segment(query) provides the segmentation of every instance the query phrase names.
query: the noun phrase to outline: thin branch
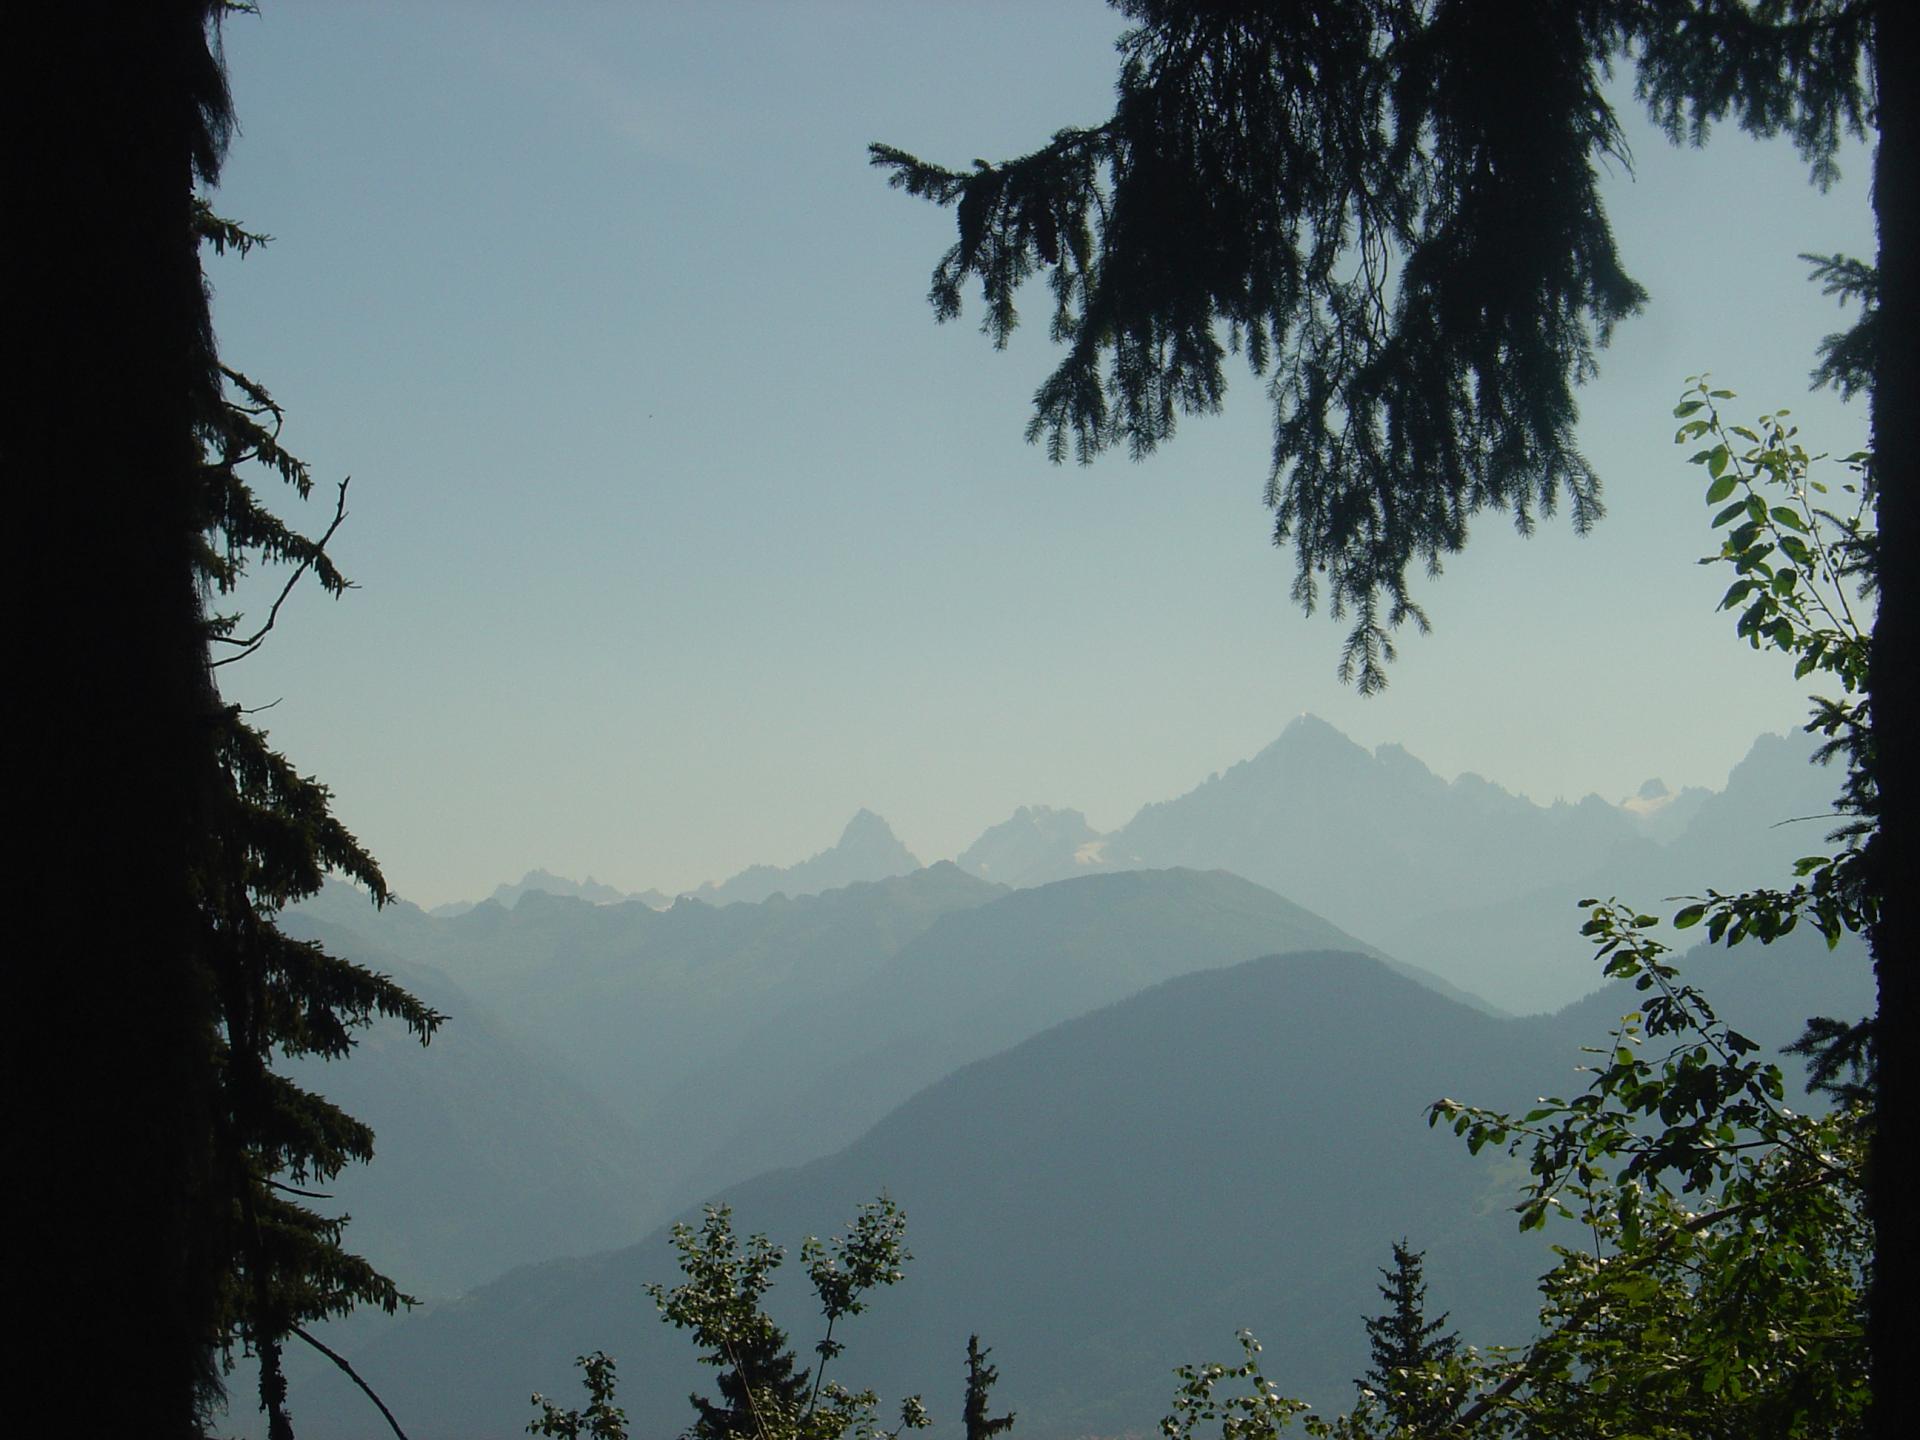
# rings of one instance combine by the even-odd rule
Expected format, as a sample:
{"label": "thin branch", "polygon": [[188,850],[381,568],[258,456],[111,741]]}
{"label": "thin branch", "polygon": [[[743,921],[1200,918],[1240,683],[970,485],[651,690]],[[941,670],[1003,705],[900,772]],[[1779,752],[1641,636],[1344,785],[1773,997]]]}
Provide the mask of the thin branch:
{"label": "thin branch", "polygon": [[1788,825],[1818,821],[1829,821],[1843,818],[1843,813],[1838,811],[1830,811],[1824,813],[1789,817],[1772,823],[1768,828],[1778,828]]}
{"label": "thin branch", "polygon": [[722,1342],[725,1350],[734,1367],[735,1374],[740,1377],[750,1416],[761,1440],[771,1440],[767,1427],[760,1414],[753,1387],[747,1377],[737,1351],[729,1339]]}
{"label": "thin branch", "polygon": [[326,1199],[335,1198],[331,1192],[321,1192],[303,1189],[283,1183],[269,1177],[263,1177],[265,1184],[274,1189],[282,1192],[307,1198]]}
{"label": "thin branch", "polygon": [[409,1440],[390,1410],[368,1383],[362,1378],[346,1358],[315,1338],[303,1328],[296,1326],[290,1331],[331,1360],[361,1389],[380,1411],[399,1440]]}
{"label": "thin branch", "polygon": [[265,621],[252,635],[243,639],[221,636],[211,638],[240,648],[235,653],[211,662],[212,669],[246,658],[257,650],[266,636],[275,626],[279,612],[300,579],[325,552],[325,548],[346,518],[345,502],[347,489],[351,479],[350,475],[339,483],[335,515],[309,555],[304,558],[286,582],[273,604]]}
{"label": "thin branch", "polygon": [[827,1318],[828,1323],[822,1342],[816,1347],[819,1358],[807,1404],[806,1414],[810,1416],[814,1411],[820,1391],[825,1365],[831,1352],[832,1336],[836,1316],[829,1314]]}

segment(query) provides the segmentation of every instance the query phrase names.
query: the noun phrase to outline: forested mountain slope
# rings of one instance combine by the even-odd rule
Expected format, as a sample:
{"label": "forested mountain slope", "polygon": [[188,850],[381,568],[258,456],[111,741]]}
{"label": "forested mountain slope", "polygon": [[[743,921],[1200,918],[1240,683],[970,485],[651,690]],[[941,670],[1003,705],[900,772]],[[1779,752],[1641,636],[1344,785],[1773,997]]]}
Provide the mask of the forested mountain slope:
{"label": "forested mountain slope", "polygon": [[[1035,1439],[1150,1430],[1166,1406],[1174,1363],[1230,1354],[1234,1330],[1249,1325],[1265,1340],[1273,1374],[1319,1404],[1344,1405],[1366,1349],[1359,1317],[1377,1310],[1376,1271],[1396,1238],[1426,1250],[1433,1301],[1475,1342],[1515,1341],[1528,1333],[1545,1240],[1519,1236],[1508,1208],[1517,1167],[1426,1127],[1423,1107],[1441,1094],[1506,1107],[1581,1088],[1582,1045],[1601,1044],[1636,992],[1615,986],[1560,1015],[1498,1020],[1440,996],[1362,955],[1315,951],[1186,975],[1047,1031],[931,1085],[838,1155],[726,1188],[742,1231],[763,1230],[787,1244],[841,1227],[857,1202],[885,1189],[908,1210],[914,1256],[907,1281],[844,1333],[851,1347],[842,1377],[894,1395],[922,1389],[950,1430],[957,1411],[957,1356],[972,1330],[994,1345],[1006,1402]],[[515,1434],[529,1389],[566,1390],[574,1354],[601,1347],[620,1358],[624,1399],[640,1433],[672,1433],[685,1425],[684,1394],[705,1382],[682,1338],[661,1328],[640,1286],[674,1276],[664,1231],[623,1252],[529,1268],[400,1327],[356,1358],[416,1436]],[[1690,957],[1686,969],[1708,983],[1724,1015],[1770,1048],[1790,1038],[1810,1012],[1855,1013],[1871,994],[1864,957],[1856,945],[1830,955],[1815,936],[1772,947]],[[359,1397],[310,1389],[314,1435],[357,1433]],[[803,1308],[787,1312],[798,1345],[813,1339]]]}
{"label": "forested mountain slope", "polygon": [[[935,1083],[836,1156],[728,1188],[741,1225],[789,1242],[842,1225],[859,1201],[885,1189],[908,1210],[913,1261],[906,1281],[849,1328],[844,1378],[895,1395],[921,1389],[949,1423],[956,1418],[958,1362],[970,1330],[992,1344],[1023,1433],[1039,1437],[1149,1430],[1163,1410],[1175,1362],[1228,1351],[1241,1324],[1260,1330],[1292,1383],[1335,1404],[1354,1365],[1375,1266],[1401,1235],[1431,1248],[1436,1295],[1465,1321],[1506,1329],[1522,1320],[1532,1247],[1514,1234],[1496,1164],[1425,1128],[1421,1106],[1444,1091],[1514,1104],[1568,1061],[1535,1027],[1495,1019],[1440,996],[1363,955],[1313,951],[1187,975],[1051,1030]],[[674,1275],[665,1233],[612,1255],[532,1267],[402,1325],[354,1359],[415,1436],[509,1436],[525,1424],[527,1391],[569,1389],[573,1356],[599,1347],[617,1356],[635,1433],[671,1433],[686,1425],[685,1393],[705,1381],[683,1339],[662,1328],[641,1286]],[[303,1434],[357,1433],[365,1401],[331,1386],[324,1401],[312,1387]],[[794,1314],[796,1341],[813,1338]]]}
{"label": "forested mountain slope", "polygon": [[[913,1093],[962,1065],[985,1057],[1052,1025],[1181,974],[1239,963],[1264,954],[1328,948],[1367,950],[1366,945],[1293,902],[1225,872],[1170,870],[1094,875],[1007,894],[988,904],[944,915],[868,978],[807,993],[696,1069],[655,1108],[645,1130],[657,1150],[676,1154],[702,1142],[707,1148],[687,1175],[686,1199],[770,1167],[797,1164],[845,1145]],[[1412,966],[1399,966],[1406,974],[1468,1003],[1481,1003]]]}
{"label": "forested mountain slope", "polygon": [[309,917],[292,916],[286,930],[298,938],[322,938],[333,952],[391,974],[450,1019],[425,1050],[397,1026],[376,1026],[346,1063],[295,1062],[288,1073],[374,1125],[378,1142],[374,1166],[350,1166],[324,1187],[333,1198],[331,1212],[352,1214],[351,1244],[411,1292],[430,1299],[452,1296],[515,1265],[627,1243],[648,1229],[661,1201],[658,1171],[626,1117],[589,1095],[555,1055],[524,1049],[482,1005],[440,971],[403,960],[361,938]]}

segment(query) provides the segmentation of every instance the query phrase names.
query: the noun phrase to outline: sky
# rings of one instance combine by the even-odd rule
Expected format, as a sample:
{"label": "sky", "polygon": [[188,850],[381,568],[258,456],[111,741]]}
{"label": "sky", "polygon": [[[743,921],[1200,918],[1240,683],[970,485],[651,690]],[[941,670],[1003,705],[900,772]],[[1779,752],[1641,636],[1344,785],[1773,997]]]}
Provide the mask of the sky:
{"label": "sky", "polygon": [[[349,517],[332,550],[359,587],[336,603],[302,586],[261,653],[219,675],[301,768],[322,778],[399,893],[423,905],[478,897],[533,868],[670,892],[825,849],[857,807],[875,809],[925,862],[952,856],[1023,803],[1076,808],[1103,831],[1255,753],[1308,711],[1368,746],[1399,742],[1444,777],[1472,771],[1535,799],[1624,798],[1648,778],[1719,787],[1759,732],[1791,729],[1806,708],[1785,664],[1747,650],[1713,608],[1726,581],[1692,562],[1710,547],[1702,476],[1673,445],[1671,410],[1687,376],[1710,370],[1743,417],[1791,406],[1810,449],[1842,455],[1864,444],[1866,412],[1806,388],[1815,343],[1846,318],[1806,280],[1800,251],[1873,253],[1865,149],[1846,151],[1839,185],[1818,193],[1789,144],[1716,131],[1706,150],[1672,149],[1619,91],[1634,163],[1608,175],[1607,208],[1627,266],[1653,298],[1618,334],[1582,397],[1581,443],[1605,481],[1608,518],[1584,539],[1559,518],[1525,541],[1493,514],[1421,594],[1436,628],[1405,640],[1385,694],[1363,699],[1335,678],[1343,626],[1297,612],[1264,504],[1271,421],[1262,383],[1242,371],[1220,416],[1191,419],[1155,457],[1055,467],[1022,439],[1031,393],[1053,362],[1039,289],[1012,347],[996,354],[969,314],[939,327],[924,300],[931,265],[951,242],[951,215],[888,188],[865,154],[876,139],[951,165],[1009,157],[1110,114],[1120,16],[1094,1],[564,3],[267,1],[225,23],[225,48],[240,124],[215,207],[275,240],[245,259],[208,260],[223,359],[265,384],[289,412],[284,440],[315,469],[309,528],[325,528],[332,484],[350,474]],[[259,609],[279,580],[268,572],[245,598]]]}

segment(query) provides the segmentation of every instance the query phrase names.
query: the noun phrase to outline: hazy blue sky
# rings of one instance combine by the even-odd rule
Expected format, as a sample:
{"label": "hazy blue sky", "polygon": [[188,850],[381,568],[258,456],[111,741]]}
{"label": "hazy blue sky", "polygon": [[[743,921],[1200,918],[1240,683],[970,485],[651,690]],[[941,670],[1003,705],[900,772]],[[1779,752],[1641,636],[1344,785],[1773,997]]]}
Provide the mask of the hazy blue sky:
{"label": "hazy blue sky", "polygon": [[856,806],[874,807],[926,861],[950,855],[1022,802],[1078,807],[1103,829],[1257,751],[1302,710],[1322,715],[1364,744],[1399,741],[1446,776],[1470,769],[1539,799],[1624,796],[1648,776],[1717,786],[1759,731],[1789,728],[1803,711],[1784,666],[1741,649],[1712,607],[1725,582],[1689,563],[1708,546],[1699,477],[1669,442],[1682,377],[1704,368],[1742,394],[1742,411],[1792,405],[1816,446],[1842,454],[1862,443],[1864,411],[1805,393],[1814,342],[1843,317],[1803,279],[1800,250],[1871,251],[1864,151],[1850,151],[1837,189],[1818,195],[1789,146],[1721,134],[1705,152],[1673,151],[1631,111],[1636,177],[1614,176],[1608,206],[1627,261],[1654,299],[1620,334],[1584,399],[1583,443],[1606,479],[1610,518],[1584,542],[1558,521],[1523,543],[1494,515],[1425,595],[1437,633],[1407,639],[1387,695],[1363,701],[1334,680],[1342,628],[1290,606],[1291,559],[1269,545],[1266,397],[1251,377],[1151,462],[1055,468],[1021,439],[1030,393],[1050,364],[1039,292],[1025,341],[998,355],[967,321],[936,328],[923,296],[951,217],[887,189],[863,147],[882,139],[950,163],[1015,154],[1109,112],[1118,16],[1093,0],[1016,3],[264,3],[226,28],[240,126],[217,208],[277,237],[269,250],[212,266],[223,352],[289,406],[288,440],[324,481],[355,476],[338,558],[363,588],[337,605],[304,595],[261,656],[222,675],[299,763],[332,783],[340,812],[417,902],[475,896],[537,864],[631,888],[688,886],[758,861],[789,863],[830,843]]}

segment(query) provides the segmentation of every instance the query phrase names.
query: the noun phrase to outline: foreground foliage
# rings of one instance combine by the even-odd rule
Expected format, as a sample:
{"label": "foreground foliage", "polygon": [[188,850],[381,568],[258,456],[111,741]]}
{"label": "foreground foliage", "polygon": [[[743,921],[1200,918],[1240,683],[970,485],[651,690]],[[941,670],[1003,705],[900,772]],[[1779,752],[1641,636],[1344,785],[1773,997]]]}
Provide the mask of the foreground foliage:
{"label": "foreground foliage", "polygon": [[1128,19],[1113,115],[1010,160],[953,170],[882,143],[869,149],[894,186],[954,210],[958,238],[934,268],[928,297],[939,320],[958,317],[970,281],[981,291],[984,331],[1002,347],[1018,324],[1021,287],[1043,273],[1051,290],[1050,332],[1065,354],[1036,392],[1027,433],[1057,460],[1123,446],[1139,457],[1173,437],[1180,418],[1221,408],[1231,352],[1266,382],[1275,420],[1268,492],[1276,540],[1296,549],[1295,600],[1354,617],[1340,669],[1366,692],[1383,686],[1397,626],[1428,623],[1408,577],[1463,548],[1475,513],[1505,510],[1523,532],[1564,504],[1582,531],[1601,515],[1600,480],[1574,442],[1575,387],[1597,373],[1597,352],[1647,295],[1623,268],[1599,193],[1601,167],[1632,163],[1604,84],[1615,58],[1632,57],[1641,99],[1672,137],[1700,139],[1728,113],[1752,134],[1790,134],[1822,186],[1832,180],[1841,137],[1865,135],[1873,115],[1865,65],[1874,37],[1870,6],[1829,0],[1664,0],[1545,5],[1528,0],[1319,0],[1283,5],[1206,6],[1186,0],[1115,0]]}
{"label": "foreground foliage", "polygon": [[[1870,1408],[1867,1296],[1875,1261],[1865,1186],[1874,1115],[1866,1079],[1876,1059],[1871,1022],[1815,1019],[1798,1045],[1827,1104],[1805,1114],[1790,1107],[1784,1071],[1720,1017],[1651,932],[1658,918],[1612,901],[1589,900],[1585,927],[1610,980],[1630,982],[1643,999],[1593,1055],[1586,1092],[1515,1115],[1445,1099],[1430,1107],[1429,1124],[1449,1126],[1475,1153],[1490,1145],[1525,1157],[1530,1175],[1516,1207],[1523,1230],[1578,1226],[1578,1239],[1554,1244],[1555,1263],[1541,1278],[1540,1334],[1524,1348],[1436,1349],[1403,1366],[1378,1366],[1383,1393],[1364,1392],[1353,1412],[1330,1420],[1281,1395],[1262,1373],[1257,1342],[1243,1334],[1241,1364],[1187,1367],[1165,1434],[1181,1440],[1216,1422],[1227,1440],[1264,1440],[1298,1421],[1313,1436],[1453,1435],[1551,1437],[1851,1436],[1867,1433]],[[1713,943],[1774,940],[1809,922],[1832,944],[1871,925],[1879,903],[1861,857],[1877,818],[1876,752],[1865,698],[1868,635],[1858,613],[1878,574],[1874,476],[1868,455],[1846,457],[1852,476],[1832,498],[1782,411],[1748,427],[1725,423],[1717,406],[1731,394],[1694,380],[1678,408],[1678,444],[1697,444],[1721,546],[1702,561],[1733,572],[1723,603],[1743,640],[1790,656],[1799,677],[1830,677],[1839,693],[1816,697],[1808,728],[1848,763],[1834,852],[1802,859],[1791,887],[1693,899],[1673,917],[1681,930],[1703,925]],[[1417,1306],[1398,1304],[1403,1342],[1424,1333]],[[1377,1356],[1384,1327],[1370,1321]]]}
{"label": "foreground foliage", "polygon": [[[844,1343],[833,1336],[838,1322],[866,1310],[868,1292],[900,1282],[907,1260],[904,1212],[885,1195],[860,1207],[846,1234],[823,1242],[811,1236],[802,1243],[801,1257],[825,1323],[811,1370],[798,1364],[784,1331],[766,1313],[763,1302],[785,1253],[760,1233],[737,1239],[728,1205],[708,1205],[699,1229],[676,1223],[672,1232],[684,1281],[671,1289],[657,1283],[646,1287],[665,1323],[692,1333],[701,1363],[718,1369],[719,1401],[695,1393],[688,1398],[697,1415],[683,1440],[892,1440],[933,1423],[919,1396],[908,1396],[900,1403],[898,1423],[889,1428],[878,1420],[879,1397],[870,1389],[853,1391],[826,1377],[827,1365],[844,1353]],[[531,1400],[540,1411],[527,1432],[565,1440],[625,1440],[625,1415],[615,1404],[614,1361],[599,1352],[578,1358],[588,1392],[587,1410],[564,1409],[536,1392]],[[971,1440],[982,1440],[1010,1427],[1011,1417],[986,1419],[986,1400],[996,1375],[974,1338],[969,1342],[968,1429]]]}

